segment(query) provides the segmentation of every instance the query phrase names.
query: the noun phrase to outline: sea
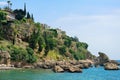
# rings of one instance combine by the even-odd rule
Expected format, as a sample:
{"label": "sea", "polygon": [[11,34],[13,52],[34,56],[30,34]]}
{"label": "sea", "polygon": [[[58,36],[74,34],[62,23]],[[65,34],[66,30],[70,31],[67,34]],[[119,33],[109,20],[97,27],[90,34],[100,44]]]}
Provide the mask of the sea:
{"label": "sea", "polygon": [[1,70],[0,73],[0,80],[120,80],[120,70],[104,70],[104,68],[103,67],[99,67],[97,68],[93,67],[88,69],[83,69],[83,73],[67,73],[69,72],[61,73],[54,73],[54,72],[50,70],[38,69],[28,69],[12,70]]}

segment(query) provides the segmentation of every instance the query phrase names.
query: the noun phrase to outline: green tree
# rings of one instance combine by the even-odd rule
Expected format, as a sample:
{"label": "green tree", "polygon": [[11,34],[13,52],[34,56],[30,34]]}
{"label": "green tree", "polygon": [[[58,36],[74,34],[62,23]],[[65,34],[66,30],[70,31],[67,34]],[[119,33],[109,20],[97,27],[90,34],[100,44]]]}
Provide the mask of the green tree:
{"label": "green tree", "polygon": [[79,41],[78,37],[74,36],[76,37],[71,37],[73,41],[78,42],[79,42]]}
{"label": "green tree", "polygon": [[30,19],[31,17],[28,11],[27,13],[27,19]]}
{"label": "green tree", "polygon": [[59,46],[59,53],[63,55],[66,53],[66,47],[65,46],[61,46],[60,48]]}
{"label": "green tree", "polygon": [[45,42],[42,36],[40,36],[38,42],[39,47],[40,48],[37,50],[41,52],[44,47],[45,49]]}
{"label": "green tree", "polygon": [[8,14],[2,11],[0,11],[0,23],[4,22],[6,20],[6,16]]}
{"label": "green tree", "polygon": [[67,36],[64,40],[64,45],[68,47],[70,47],[72,41],[70,37]]}
{"label": "green tree", "polygon": [[88,48],[88,44],[86,43],[81,42],[77,42],[76,45],[77,48],[82,47],[86,49]]}
{"label": "green tree", "polygon": [[10,3],[10,10],[12,7],[12,3]]}
{"label": "green tree", "polygon": [[13,43],[13,45],[15,45],[17,36],[17,34],[20,32],[17,30],[18,24],[16,24],[11,26],[12,30]]}
{"label": "green tree", "polygon": [[39,37],[35,31],[34,31],[31,36],[29,40],[29,47],[32,47],[30,48],[35,49],[36,47],[36,45],[38,41]]}
{"label": "green tree", "polygon": [[27,51],[26,50],[22,48],[18,48],[13,46],[13,48],[12,46],[10,51],[11,59],[11,60],[16,61],[26,61],[28,56],[27,53]]}
{"label": "green tree", "polygon": [[55,29],[50,29],[50,31],[51,31],[53,36],[56,37],[58,36],[57,30]]}
{"label": "green tree", "polygon": [[40,24],[38,23],[35,24],[36,30],[35,28],[29,40],[29,47],[32,47],[30,48],[35,49],[36,47],[37,42],[39,45],[39,40],[41,35],[40,30]]}
{"label": "green tree", "polygon": [[26,15],[26,3],[24,3],[24,15]]}
{"label": "green tree", "polygon": [[34,17],[32,13],[31,18],[34,22]]}
{"label": "green tree", "polygon": [[21,9],[16,9],[12,12],[14,12],[15,15],[16,13],[15,18],[19,20],[20,20],[24,18],[25,16],[25,14],[23,10]]}
{"label": "green tree", "polygon": [[8,5],[8,9],[10,9],[10,2],[12,1],[7,1]]}
{"label": "green tree", "polygon": [[43,37],[45,41],[46,46],[45,47],[45,54],[44,55],[46,56],[50,49],[50,48],[48,44],[47,36],[47,32],[45,30],[43,33]]}
{"label": "green tree", "polygon": [[28,61],[28,63],[32,63],[36,62],[37,58],[35,57],[33,49],[32,49],[28,47],[26,49],[28,53],[27,63]]}

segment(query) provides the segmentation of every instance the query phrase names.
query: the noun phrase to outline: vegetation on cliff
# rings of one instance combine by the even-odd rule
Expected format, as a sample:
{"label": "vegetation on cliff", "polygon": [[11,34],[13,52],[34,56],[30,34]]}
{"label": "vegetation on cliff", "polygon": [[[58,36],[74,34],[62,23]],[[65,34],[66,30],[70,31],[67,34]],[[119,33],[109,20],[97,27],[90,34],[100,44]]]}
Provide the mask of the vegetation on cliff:
{"label": "vegetation on cliff", "polygon": [[77,37],[71,37],[67,35],[66,35],[65,31],[63,31],[59,29],[54,29],[50,27],[45,24],[39,23],[34,22],[34,17],[28,12],[26,12],[26,5],[24,5],[24,10],[20,9],[11,10],[9,7],[7,9],[1,10],[0,11],[0,50],[7,51],[9,52],[11,56],[11,60],[14,62],[18,62],[33,63],[40,60],[41,59],[61,60],[74,59],[78,60],[83,59],[92,59],[94,56],[87,50],[88,46],[88,44],[83,42],[80,42]]}

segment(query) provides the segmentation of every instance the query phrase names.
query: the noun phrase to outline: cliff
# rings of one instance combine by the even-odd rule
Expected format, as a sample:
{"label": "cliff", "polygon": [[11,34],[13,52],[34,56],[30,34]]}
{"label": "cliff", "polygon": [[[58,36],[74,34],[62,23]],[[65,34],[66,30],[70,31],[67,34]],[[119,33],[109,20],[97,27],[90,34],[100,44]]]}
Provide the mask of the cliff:
{"label": "cliff", "polygon": [[[34,22],[32,18],[23,17],[23,18],[19,20],[20,19],[15,19],[11,21],[6,21],[8,20],[4,17],[4,20],[6,20],[4,23],[2,19],[3,18],[1,18],[0,23],[0,50],[4,51],[8,51],[9,52],[11,57],[11,61],[14,63],[16,62],[20,62],[23,64],[29,63],[33,63],[37,61],[45,59],[50,60],[79,60],[92,59],[95,57],[86,49],[88,48],[88,44],[84,42],[80,42],[77,37],[71,37],[67,35],[66,35],[65,31],[63,31],[59,29],[54,29],[49,26],[45,24],[39,23]],[[1,14],[3,14],[3,10],[2,12],[1,10]],[[3,17],[3,15],[1,15],[0,16],[1,17]],[[15,12],[14,10],[13,14]],[[4,12],[5,13],[5,10]],[[4,15],[5,16],[6,14]]]}

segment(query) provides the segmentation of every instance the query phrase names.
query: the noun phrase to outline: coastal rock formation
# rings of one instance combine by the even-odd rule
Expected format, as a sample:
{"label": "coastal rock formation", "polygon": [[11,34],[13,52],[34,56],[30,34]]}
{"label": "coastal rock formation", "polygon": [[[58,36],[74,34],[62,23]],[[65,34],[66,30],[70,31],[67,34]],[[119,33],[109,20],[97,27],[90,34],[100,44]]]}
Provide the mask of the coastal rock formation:
{"label": "coastal rock formation", "polygon": [[81,64],[81,68],[84,68],[82,69],[87,68],[88,68],[93,66],[94,62],[90,60],[79,60],[78,63]]}
{"label": "coastal rock formation", "polygon": [[95,66],[99,65],[103,66],[105,62],[106,63],[110,61],[110,60],[106,54],[101,52],[97,53],[100,55],[95,59],[94,63],[95,61]]}
{"label": "coastal rock formation", "polygon": [[53,70],[55,72],[64,72],[64,69],[59,66],[55,66]]}
{"label": "coastal rock formation", "polygon": [[104,64],[104,69],[107,70],[119,70],[119,66],[117,64],[110,62],[108,62]]}
{"label": "coastal rock formation", "polygon": [[111,62],[115,64],[120,65],[120,62],[118,62],[114,60],[110,60],[109,62]]}
{"label": "coastal rock formation", "polygon": [[0,64],[7,64],[5,65],[10,66],[10,60],[11,56],[10,56],[9,52],[0,50]]}
{"label": "coastal rock formation", "polygon": [[33,69],[35,67],[31,65],[27,65],[22,67],[25,69]]}
{"label": "coastal rock formation", "polygon": [[63,61],[59,61],[45,60],[46,61],[41,61],[35,64],[34,65],[35,68],[51,69],[53,69],[54,72],[63,72],[67,71],[68,72],[73,72],[71,73],[76,72],[82,72],[82,69],[91,67],[93,63],[92,61],[88,60],[83,60],[75,61],[77,60]]}
{"label": "coastal rock formation", "polygon": [[80,72],[81,74],[82,70],[82,69],[77,66],[71,66],[70,68],[69,66],[68,72],[74,73],[75,72]]}
{"label": "coastal rock formation", "polygon": [[12,66],[8,66],[5,64],[0,64],[0,70],[6,70],[15,69],[15,67],[11,65]]}
{"label": "coastal rock formation", "polygon": [[56,64],[56,62],[54,61],[46,60],[44,61],[39,61],[39,62],[34,64],[34,67],[37,68],[50,69],[52,69]]}

